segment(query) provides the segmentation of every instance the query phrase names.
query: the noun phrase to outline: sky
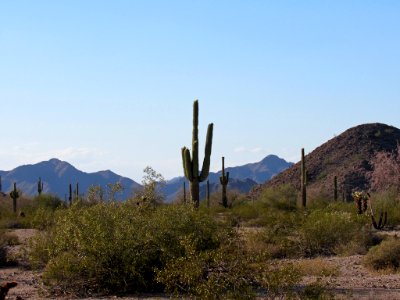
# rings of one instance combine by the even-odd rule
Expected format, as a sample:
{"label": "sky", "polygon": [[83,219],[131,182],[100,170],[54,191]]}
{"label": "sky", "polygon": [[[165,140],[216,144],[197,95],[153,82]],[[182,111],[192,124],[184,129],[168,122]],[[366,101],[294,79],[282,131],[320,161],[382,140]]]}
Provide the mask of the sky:
{"label": "sky", "polygon": [[191,148],[192,104],[198,98],[200,107],[199,124],[201,161],[203,157],[207,124],[214,122],[214,133],[211,168],[214,172],[221,168],[221,157],[225,156],[225,166],[235,166],[258,161],[271,153],[293,162],[300,160],[300,149],[304,147],[306,153],[349,128],[364,123],[380,122],[400,128],[400,1],[346,0],[342,1],[252,0],[248,1],[222,0],[165,1],[37,0],[0,0],[0,170],[10,170],[22,164],[31,164],[54,158],[67,161],[86,173],[109,169],[140,182],[145,166],[151,166],[167,179],[183,175],[180,149],[184,146]]}

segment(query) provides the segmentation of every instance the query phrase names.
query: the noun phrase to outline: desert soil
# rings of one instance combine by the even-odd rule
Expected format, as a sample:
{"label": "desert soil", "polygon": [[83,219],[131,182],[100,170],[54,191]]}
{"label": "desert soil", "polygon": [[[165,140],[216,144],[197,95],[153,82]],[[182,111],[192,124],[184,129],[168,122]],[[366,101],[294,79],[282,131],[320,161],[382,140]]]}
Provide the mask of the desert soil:
{"label": "desert soil", "polygon": [[[323,261],[328,265],[334,266],[338,271],[336,275],[321,277],[320,280],[328,285],[337,299],[400,299],[400,274],[387,274],[372,272],[361,265],[362,255],[355,255],[346,257],[331,257],[323,258]],[[41,283],[41,273],[36,271],[29,270],[24,267],[25,262],[17,259],[18,265],[0,268],[0,282],[16,281],[18,286],[10,290],[6,299],[33,299],[54,299],[54,297],[49,296]],[[9,252],[12,256],[16,254],[27,244],[28,239],[35,235],[38,231],[31,229],[15,229],[10,231],[18,237],[20,245],[10,247]],[[168,299],[168,297],[151,295],[143,297],[134,296],[118,298],[119,299]],[[315,281],[319,278],[313,276],[307,276],[303,278],[302,286]],[[117,299],[113,296],[101,298],[85,298],[88,299]],[[400,232],[387,232],[387,234],[395,234],[400,235]],[[300,259],[292,262],[299,262],[304,261]],[[63,298],[68,300],[68,297]],[[259,299],[264,298],[260,296]]]}

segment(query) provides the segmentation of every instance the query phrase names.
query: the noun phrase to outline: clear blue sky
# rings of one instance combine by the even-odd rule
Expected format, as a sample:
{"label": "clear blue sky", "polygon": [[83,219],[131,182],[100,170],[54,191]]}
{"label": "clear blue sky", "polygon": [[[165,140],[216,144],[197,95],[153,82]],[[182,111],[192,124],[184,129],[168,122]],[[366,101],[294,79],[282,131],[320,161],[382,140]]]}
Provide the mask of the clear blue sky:
{"label": "clear blue sky", "polygon": [[211,169],[216,170],[220,167],[220,157],[224,154],[228,167],[257,161],[269,154],[276,154],[288,160],[298,161],[301,146],[308,152],[348,128],[363,123],[380,122],[400,127],[400,1],[296,1],[120,1],[80,0],[40,1],[1,0],[0,5],[0,121],[1,127],[0,170],[9,170],[21,164],[34,163],[56,157],[69,162],[87,172],[109,169],[140,182],[144,166],[150,165],[167,178],[182,175],[180,148],[191,144],[192,101],[199,98],[200,108],[200,148],[204,148],[204,139],[207,123],[214,122],[215,128]]}

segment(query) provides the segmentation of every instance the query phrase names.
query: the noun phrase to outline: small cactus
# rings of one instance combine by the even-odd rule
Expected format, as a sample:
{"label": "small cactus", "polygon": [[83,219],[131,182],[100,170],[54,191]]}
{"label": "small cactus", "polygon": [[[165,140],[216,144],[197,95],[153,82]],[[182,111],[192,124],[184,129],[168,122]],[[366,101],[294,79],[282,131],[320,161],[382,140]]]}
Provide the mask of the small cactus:
{"label": "small cactus", "polygon": [[378,230],[382,230],[385,226],[387,222],[387,212],[381,212],[380,215],[379,221],[377,224],[371,209],[371,216],[373,227]]}
{"label": "small cactus", "polygon": [[366,212],[368,208],[368,199],[370,195],[368,193],[360,192],[357,191],[352,194],[357,210],[358,214],[362,214]]}
{"label": "small cactus", "polygon": [[19,192],[17,190],[16,184],[14,181],[13,187],[13,191],[10,192],[10,196],[13,200],[13,212],[16,213],[17,211],[17,200],[19,197]]}
{"label": "small cactus", "polygon": [[228,171],[225,175],[225,165],[224,163],[225,159],[226,158],[222,157],[222,176],[220,176],[220,182],[222,186],[222,202],[221,204],[226,208],[228,207],[227,188],[227,187],[229,180],[229,173]]}

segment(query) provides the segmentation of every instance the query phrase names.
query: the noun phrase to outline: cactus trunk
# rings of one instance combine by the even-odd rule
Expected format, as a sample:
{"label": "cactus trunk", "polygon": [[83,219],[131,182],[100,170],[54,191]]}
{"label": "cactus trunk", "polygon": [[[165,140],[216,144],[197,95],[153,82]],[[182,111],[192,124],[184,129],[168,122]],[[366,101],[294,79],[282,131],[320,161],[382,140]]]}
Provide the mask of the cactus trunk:
{"label": "cactus trunk", "polygon": [[306,172],[305,161],[304,148],[302,148],[301,151],[301,190],[302,206],[305,207],[306,207],[307,199],[307,194],[306,189],[307,179]]}
{"label": "cactus trunk", "polygon": [[40,177],[39,177],[37,189],[38,191],[38,195],[40,196],[43,190],[43,182],[42,182]]}
{"label": "cactus trunk", "polygon": [[220,182],[222,186],[222,203],[221,203],[226,209],[228,206],[227,189],[227,185],[229,181],[229,173],[228,171],[225,175],[225,159],[226,158],[222,157],[222,175],[220,178]]}
{"label": "cactus trunk", "polygon": [[69,199],[68,197],[69,201],[69,205],[72,206],[72,184],[69,184]]}
{"label": "cactus trunk", "polygon": [[75,198],[77,200],[79,200],[79,183],[76,183],[76,188],[75,193],[76,191]]}
{"label": "cactus trunk", "polygon": [[194,205],[197,209],[199,206],[200,198],[199,191],[199,183],[205,181],[207,178],[209,173],[210,161],[212,145],[213,125],[212,123],[208,125],[207,133],[205,150],[205,154],[202,167],[199,173],[199,155],[198,151],[199,147],[198,134],[198,114],[199,110],[198,105],[198,101],[196,100],[193,105],[193,120],[192,143],[192,154],[189,149],[184,146],[181,151],[182,156],[183,166],[185,177],[189,180],[190,184],[191,198]]}
{"label": "cactus trunk", "polygon": [[13,211],[16,215],[17,209],[17,199],[19,198],[19,194],[17,190],[16,184],[14,181],[13,187],[13,191],[10,192],[10,196],[13,200]]}

